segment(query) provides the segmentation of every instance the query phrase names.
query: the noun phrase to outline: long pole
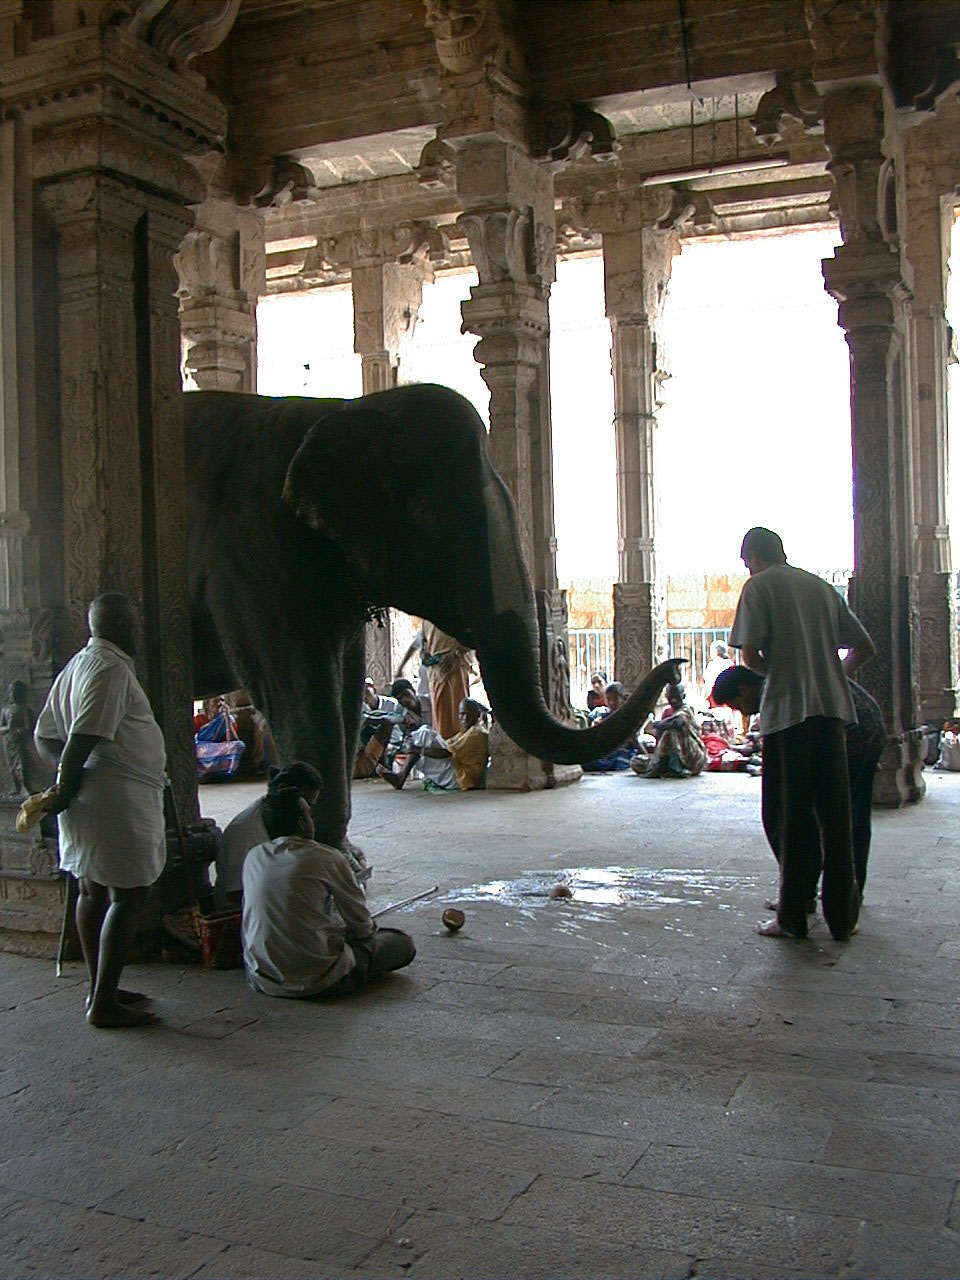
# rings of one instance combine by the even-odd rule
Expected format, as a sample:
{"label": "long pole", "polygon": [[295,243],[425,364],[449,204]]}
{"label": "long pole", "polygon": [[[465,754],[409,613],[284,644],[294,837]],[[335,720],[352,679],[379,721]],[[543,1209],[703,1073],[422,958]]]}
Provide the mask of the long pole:
{"label": "long pole", "polygon": [[431,888],[422,892],[381,908],[377,911],[372,913],[372,918],[375,919],[385,914],[406,906],[432,895],[438,891],[440,885],[436,885]]}

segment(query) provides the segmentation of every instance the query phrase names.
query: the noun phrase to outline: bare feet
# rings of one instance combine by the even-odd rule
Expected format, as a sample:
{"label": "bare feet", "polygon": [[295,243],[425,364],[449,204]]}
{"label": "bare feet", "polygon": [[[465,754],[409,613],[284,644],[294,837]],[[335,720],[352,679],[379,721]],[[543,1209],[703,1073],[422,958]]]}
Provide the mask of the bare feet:
{"label": "bare feet", "polygon": [[99,1028],[126,1028],[158,1025],[158,1018],[154,1013],[117,1002],[97,1010],[89,1008],[86,1015],[89,1025]]}
{"label": "bare feet", "polygon": [[[764,903],[765,909],[777,912],[779,905],[777,901],[773,899],[766,899]],[[815,899],[806,903],[805,909],[807,915],[816,915],[816,901]]]}
{"label": "bare feet", "polygon": [[780,925],[776,918],[772,920],[757,926],[757,933],[762,936],[766,937],[787,938],[797,940],[797,935],[787,930]]}
{"label": "bare feet", "polygon": [[405,779],[382,765],[378,765],[376,769],[377,775],[387,781],[396,789],[402,789]]}
{"label": "bare feet", "polygon": [[[116,999],[119,1004],[124,1005],[132,1005],[150,1002],[152,998],[147,994],[125,989],[118,989],[116,993]],[[85,999],[85,1006],[88,1010],[93,996],[88,992]]]}

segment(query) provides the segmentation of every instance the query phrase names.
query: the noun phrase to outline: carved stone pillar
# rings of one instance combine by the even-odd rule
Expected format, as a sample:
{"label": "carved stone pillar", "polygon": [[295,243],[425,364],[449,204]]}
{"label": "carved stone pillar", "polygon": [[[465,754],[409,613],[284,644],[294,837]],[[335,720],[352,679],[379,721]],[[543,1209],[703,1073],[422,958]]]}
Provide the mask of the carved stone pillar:
{"label": "carved stone pillar", "polygon": [[[415,225],[405,225],[388,232],[369,231],[324,240],[322,247],[323,259],[338,265],[350,265],[354,308],[354,349],[362,359],[362,391],[365,396],[397,385],[401,378],[404,345],[412,336],[418,318],[424,282],[433,281],[432,267],[423,251],[424,229]],[[382,694],[394,679],[401,635],[408,645],[411,628],[388,609],[381,619],[367,624],[365,636],[366,671]]]}
{"label": "carved stone pillar", "polygon": [[186,350],[185,367],[200,389],[255,392],[257,367],[256,312],[258,299],[265,291],[265,253],[262,214],[239,208],[226,201],[210,198],[201,207],[197,216],[198,225],[187,235],[175,259],[179,279],[180,325]]}
{"label": "carved stone pillar", "polygon": [[[569,659],[566,635],[566,605],[557,580],[550,408],[548,300],[554,269],[555,228],[552,175],[510,142],[486,139],[465,144],[458,154],[458,188],[465,210],[458,223],[467,236],[480,281],[462,307],[465,329],[480,336],[474,353],[490,392],[490,448],[495,463],[517,505],[521,546],[536,591],[542,624],[548,623],[550,653],[540,656],[545,699],[555,714],[569,715]],[[496,730],[491,739],[490,787],[537,789],[578,778],[581,770],[532,760]]]}
{"label": "carved stone pillar", "polygon": [[914,486],[917,536],[916,559],[919,601],[919,659],[920,711],[923,721],[940,726],[957,714],[957,632],[946,499],[947,477],[947,368],[951,353],[951,339],[945,313],[947,266],[954,201],[942,198],[952,185],[947,176],[941,176],[929,132],[919,128],[906,134],[904,250],[914,296],[910,325],[910,365],[915,477]]}
{"label": "carved stone pillar", "polygon": [[659,326],[674,257],[681,251],[677,232],[637,229],[603,234],[606,311],[611,323],[617,460],[619,569],[620,581],[614,585],[615,677],[631,690],[665,654],[655,554],[656,508],[655,459],[655,431],[661,384],[665,375]]}
{"label": "carved stone pillar", "polygon": [[83,173],[45,181],[40,198],[57,231],[63,491],[64,595],[74,647],[85,634],[85,611],[91,599],[104,590],[118,589],[143,606],[145,687],[165,735],[171,773],[182,815],[197,818],[195,768],[190,720],[189,625],[185,579],[186,541],[178,319],[171,258],[190,222],[185,208],[139,192],[104,174]]}
{"label": "carved stone pillar", "polygon": [[837,190],[843,243],[823,265],[827,290],[839,301],[839,316],[850,352],[855,541],[855,573],[850,586],[850,602],[877,645],[877,658],[862,669],[862,681],[879,701],[893,739],[883,754],[874,792],[876,801],[890,806],[921,798],[925,788],[921,772],[924,743],[920,729],[918,675],[918,605],[914,572],[912,495],[903,478],[912,474],[911,438],[904,352],[908,293],[901,278],[899,256],[880,225],[878,194],[886,207],[893,170],[882,154],[883,108],[880,87],[865,85],[836,91],[825,98],[825,138],[832,157],[829,167]]}
{"label": "carved stone pillar", "polygon": [[[48,326],[51,292],[42,288],[35,298],[36,258],[31,126],[20,117],[0,122],[0,655],[2,688],[12,679],[22,679],[31,689],[30,705],[38,708],[52,679],[67,656],[63,609],[60,604],[60,472],[58,448],[39,432],[38,416],[51,389],[49,378],[36,378],[38,363],[49,368]],[[10,790],[4,761],[0,759],[0,792]]]}
{"label": "carved stone pillar", "polygon": [[[192,734],[180,368],[180,336],[172,261],[206,187],[181,152],[186,137],[198,151],[212,149],[225,130],[225,114],[195,74],[182,69],[187,50],[175,40],[192,32],[198,16],[185,11],[148,29],[154,49],[135,31],[136,20],[103,27],[77,26],[70,59],[63,53],[67,30],[51,41],[39,41],[5,67],[5,92],[30,96],[41,61],[51,104],[32,114],[29,155],[38,214],[33,255],[39,323],[36,386],[23,400],[35,397],[42,455],[57,464],[57,553],[39,570],[65,619],[59,660],[79,645],[86,634],[85,611],[92,597],[106,589],[121,589],[136,603],[144,625],[141,677],[164,733],[178,808],[186,822],[198,818]],[[116,87],[133,81],[141,86],[137,109]],[[85,91],[73,92],[78,75]]]}
{"label": "carved stone pillar", "polygon": [[[30,681],[36,710],[54,675],[86,636],[86,607],[98,592],[116,588],[130,595],[145,625],[140,675],[164,733],[177,806],[190,830],[198,818],[192,731],[179,331],[172,260],[206,187],[184,155],[216,150],[226,131],[226,113],[185,63],[223,38],[237,14],[240,0],[224,0],[215,13],[165,1],[147,6],[57,6],[52,30],[20,4],[0,4],[0,185],[0,363],[3,372],[0,543],[0,619],[4,672]],[[41,868],[19,898],[23,919],[43,908],[30,925],[32,949],[56,948],[47,910],[62,881]],[[0,830],[0,898],[8,893],[4,871],[18,855]],[[0,935],[7,946],[8,922],[0,919]]]}
{"label": "carved stone pillar", "polygon": [[356,264],[351,271],[354,305],[355,351],[361,355],[363,395],[398,385],[400,379],[403,346],[412,336],[419,313],[424,281],[433,279],[427,258],[419,257],[406,263],[392,262]]}

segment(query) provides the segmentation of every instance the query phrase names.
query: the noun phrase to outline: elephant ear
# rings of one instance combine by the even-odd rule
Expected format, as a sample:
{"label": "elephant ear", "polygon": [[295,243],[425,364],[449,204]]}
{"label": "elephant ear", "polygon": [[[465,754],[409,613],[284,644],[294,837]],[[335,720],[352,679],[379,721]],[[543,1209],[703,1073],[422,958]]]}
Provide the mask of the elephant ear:
{"label": "elephant ear", "polygon": [[336,543],[346,556],[353,570],[369,581],[378,582],[391,563],[391,530],[429,533],[436,520],[436,510],[429,510],[421,498],[430,464],[422,455],[416,433],[405,432],[403,421],[363,405],[333,411],[317,421],[307,433],[288,466],[282,497],[300,519]]}

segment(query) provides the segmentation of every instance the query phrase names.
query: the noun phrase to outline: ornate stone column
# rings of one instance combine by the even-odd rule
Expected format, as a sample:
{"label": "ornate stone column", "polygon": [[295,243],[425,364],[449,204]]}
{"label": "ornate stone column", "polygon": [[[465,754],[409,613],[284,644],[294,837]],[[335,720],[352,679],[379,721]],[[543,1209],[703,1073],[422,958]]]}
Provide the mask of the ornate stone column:
{"label": "ornate stone column", "polygon": [[655,547],[656,516],[655,455],[656,414],[660,404],[660,387],[666,373],[659,327],[673,260],[681,249],[677,232],[638,228],[602,234],[606,309],[611,324],[617,461],[619,580],[614,586],[615,675],[629,690],[637,686],[645,674],[665,656],[664,605],[657,577]]}
{"label": "ornate stone column", "polygon": [[389,232],[364,232],[323,242],[324,259],[337,263],[347,262],[350,266],[354,308],[354,350],[362,359],[362,387],[364,395],[396,386],[401,379],[402,348],[412,336],[418,318],[424,282],[432,282],[433,272],[425,252],[425,230],[420,226],[406,225]]}
{"label": "ornate stone column", "polygon": [[[570,716],[565,594],[559,590],[556,565],[549,371],[549,289],[554,277],[555,228],[552,174],[510,142],[486,139],[466,143],[458,153],[457,180],[464,211],[458,223],[467,236],[480,281],[462,307],[465,329],[480,335],[474,354],[490,392],[490,445],[493,459],[516,501],[521,544],[537,597],[542,636],[541,671],[546,701],[556,716]],[[491,740],[490,786],[533,790],[579,777],[581,770],[532,760],[497,732]]]}
{"label": "ornate stone column", "polygon": [[[32,126],[20,116],[0,122],[0,389],[0,657],[3,688],[11,678],[23,680],[31,689],[31,705],[37,709],[65,655],[64,613],[60,601],[60,540],[58,526],[60,502],[59,451],[39,432],[38,413],[50,392],[50,378],[36,378],[38,360],[45,365],[51,354],[46,344],[50,297],[44,290],[35,300],[34,188],[32,178]],[[5,761],[0,752],[0,793],[10,790]]]}
{"label": "ornate stone column", "polygon": [[164,733],[182,814],[197,817],[192,734],[190,727],[189,626],[185,580],[186,543],[179,340],[172,257],[190,221],[184,208],[153,198],[145,200],[112,177],[88,173],[46,181],[40,198],[56,229],[62,414],[60,435],[64,469],[63,545],[65,601],[74,645],[83,637],[88,602],[103,590],[120,589],[143,606],[145,685]]}
{"label": "ornate stone column", "polygon": [[901,276],[899,254],[885,235],[879,209],[891,207],[892,167],[883,154],[884,121],[881,88],[871,84],[838,89],[825,97],[825,138],[832,157],[828,166],[835,183],[844,244],[822,265],[827,289],[839,302],[839,317],[850,350],[851,410],[854,485],[855,573],[850,586],[850,601],[877,645],[877,659],[862,669],[862,681],[880,702],[892,739],[882,758],[875,787],[876,801],[895,806],[921,797],[925,789],[922,776],[923,736],[919,728],[918,649],[919,612],[914,571],[912,494],[904,478],[913,474],[908,387],[904,358],[908,293]]}
{"label": "ornate stone column", "polygon": [[[362,359],[362,390],[364,395],[394,387],[402,380],[403,348],[413,333],[419,313],[424,283],[432,281],[433,271],[425,252],[425,228],[409,223],[387,232],[371,230],[324,240],[320,247],[324,261],[350,268],[354,308],[354,349]],[[367,623],[365,638],[366,671],[382,694],[394,679],[397,663],[411,640],[412,627],[394,611],[386,610],[380,619]]]}
{"label": "ornate stone column", "polygon": [[[558,718],[571,718],[565,599],[557,581],[550,401],[548,301],[555,270],[554,169],[588,150],[600,160],[612,156],[615,145],[609,123],[578,103],[545,103],[533,86],[518,29],[520,14],[512,0],[425,0],[426,20],[434,34],[441,73],[443,124],[421,157],[420,180],[432,186],[455,182],[462,213],[457,225],[466,234],[480,280],[462,307],[463,329],[479,336],[475,354],[490,392],[490,445],[493,459],[516,501],[521,545],[534,587],[541,627],[541,677],[546,703]],[[495,726],[488,785],[525,789],[547,787],[578,778],[581,770],[532,760],[518,751]]]}
{"label": "ornate stone column", "polygon": [[186,351],[185,367],[199,389],[255,392],[257,383],[257,302],[265,290],[265,260],[263,219],[261,213],[239,208],[228,199],[211,197],[199,208],[196,227],[189,231],[175,259],[179,279],[180,325]]}
{"label": "ornate stone column", "polygon": [[[205,184],[180,152],[187,137],[198,150],[211,150],[225,131],[225,114],[175,51],[175,36],[199,20],[185,12],[150,28],[153,47],[135,32],[136,23],[76,28],[69,58],[64,56],[65,31],[5,66],[5,87],[30,134],[23,146],[31,171],[37,211],[33,263],[37,304],[40,314],[35,388],[23,395],[23,403],[35,400],[41,455],[57,468],[57,553],[39,567],[40,595],[53,595],[64,620],[55,666],[80,644],[86,632],[85,612],[91,598],[105,589],[121,589],[136,602],[145,625],[140,674],[165,735],[177,806],[186,822],[198,818],[192,733],[180,367],[180,336],[172,260],[205,194]],[[46,95],[35,103],[29,95],[40,75]],[[139,84],[136,106],[124,87]]]}
{"label": "ornate stone column", "polygon": [[903,249],[914,297],[910,325],[910,372],[914,459],[914,497],[916,512],[916,567],[918,576],[920,713],[923,721],[939,726],[957,714],[958,651],[950,540],[946,506],[947,472],[947,365],[952,356],[950,332],[945,313],[947,270],[954,197],[944,198],[956,183],[956,164],[951,161],[941,162],[935,131],[921,126],[905,134],[905,172]]}

